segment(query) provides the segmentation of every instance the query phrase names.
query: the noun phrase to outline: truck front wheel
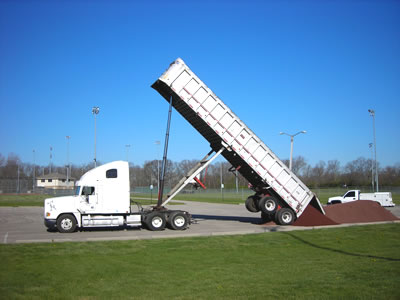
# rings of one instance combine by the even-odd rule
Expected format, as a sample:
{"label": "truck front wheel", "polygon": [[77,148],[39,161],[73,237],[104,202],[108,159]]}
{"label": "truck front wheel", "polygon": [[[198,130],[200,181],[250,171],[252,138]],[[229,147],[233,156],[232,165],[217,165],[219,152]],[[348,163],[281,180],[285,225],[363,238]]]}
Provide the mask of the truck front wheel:
{"label": "truck front wheel", "polygon": [[293,210],[289,208],[281,208],[276,214],[276,222],[280,225],[292,225],[296,218],[295,214]]}
{"label": "truck front wheel", "polygon": [[65,215],[61,215],[57,220],[57,228],[60,233],[71,233],[75,231],[77,222],[74,216],[70,214],[63,214]]}
{"label": "truck front wheel", "polygon": [[156,211],[154,211],[147,215],[145,222],[148,229],[152,231],[160,231],[165,229],[166,223],[166,219],[164,214]]}

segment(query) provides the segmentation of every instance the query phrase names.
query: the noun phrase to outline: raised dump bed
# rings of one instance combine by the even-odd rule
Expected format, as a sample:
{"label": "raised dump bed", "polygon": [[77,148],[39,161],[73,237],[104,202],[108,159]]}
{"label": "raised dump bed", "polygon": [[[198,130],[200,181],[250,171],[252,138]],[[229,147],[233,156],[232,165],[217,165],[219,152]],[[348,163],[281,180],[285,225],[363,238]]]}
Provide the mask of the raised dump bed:
{"label": "raised dump bed", "polygon": [[[169,102],[172,96],[172,105],[210,144],[212,149],[217,152],[223,147],[222,155],[232,164],[233,168],[242,174],[252,185],[255,194],[247,199],[246,206],[250,211],[257,212],[261,210],[263,219],[271,219],[281,224],[291,224],[301,215],[310,203],[321,212],[325,213],[317,197],[271,150],[261,139],[248,128],[244,122],[237,117],[222,100],[215,95],[189,68],[182,59],[178,58],[170,66],[152,86],[156,90]],[[249,106],[242,108],[248,110],[252,103],[247,102]]]}

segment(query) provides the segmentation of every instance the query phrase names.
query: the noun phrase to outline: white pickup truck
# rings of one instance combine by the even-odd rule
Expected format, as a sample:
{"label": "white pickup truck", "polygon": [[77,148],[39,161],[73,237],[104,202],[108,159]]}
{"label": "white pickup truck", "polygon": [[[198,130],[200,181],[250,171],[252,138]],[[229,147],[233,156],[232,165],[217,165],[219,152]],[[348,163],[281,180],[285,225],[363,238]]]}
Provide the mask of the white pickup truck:
{"label": "white pickup truck", "polygon": [[365,200],[374,201],[378,202],[381,206],[395,206],[395,205],[392,200],[392,194],[389,192],[366,193],[361,193],[360,190],[349,190],[342,196],[338,196],[329,198],[328,203],[329,206],[331,204],[346,203],[359,200]]}

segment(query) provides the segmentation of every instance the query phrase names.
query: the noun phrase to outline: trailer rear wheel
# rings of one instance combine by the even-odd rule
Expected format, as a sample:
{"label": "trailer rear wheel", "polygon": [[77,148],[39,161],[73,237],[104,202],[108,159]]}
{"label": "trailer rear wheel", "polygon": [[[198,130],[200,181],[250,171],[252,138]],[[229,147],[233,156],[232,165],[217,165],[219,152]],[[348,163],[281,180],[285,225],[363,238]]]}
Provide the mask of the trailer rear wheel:
{"label": "trailer rear wheel", "polygon": [[264,214],[269,214],[271,215],[275,213],[278,207],[278,204],[276,199],[270,196],[265,196],[267,197],[263,197],[259,202],[259,206],[262,212],[266,213]]}
{"label": "trailer rear wheel", "polygon": [[145,222],[148,229],[152,231],[160,231],[164,229],[166,225],[166,221],[165,216],[164,214],[156,211],[154,211],[147,215]]}
{"label": "trailer rear wheel", "polygon": [[70,214],[63,214],[65,215],[61,215],[57,220],[57,229],[58,229],[60,233],[71,233],[75,231],[77,222],[74,216]]}
{"label": "trailer rear wheel", "polygon": [[183,230],[187,228],[188,224],[188,219],[185,213],[178,211],[174,211],[176,212],[172,212],[169,217],[168,223],[171,229],[176,230]]}
{"label": "trailer rear wheel", "polygon": [[258,208],[256,201],[256,196],[254,195],[248,197],[245,202],[245,206],[248,211],[255,213],[261,211]]}
{"label": "trailer rear wheel", "polygon": [[289,208],[281,208],[276,214],[276,222],[280,225],[290,225],[294,222],[296,218],[295,214],[293,210]]}

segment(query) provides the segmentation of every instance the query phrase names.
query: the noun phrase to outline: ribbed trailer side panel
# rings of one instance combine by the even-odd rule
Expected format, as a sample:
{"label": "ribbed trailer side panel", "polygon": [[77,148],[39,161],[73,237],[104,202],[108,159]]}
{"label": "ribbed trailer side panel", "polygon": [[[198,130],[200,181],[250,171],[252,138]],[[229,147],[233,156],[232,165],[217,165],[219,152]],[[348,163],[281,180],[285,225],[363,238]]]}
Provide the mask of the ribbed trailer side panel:
{"label": "ribbed trailer side panel", "polygon": [[290,171],[280,159],[244,124],[187,66],[181,59],[177,59],[169,68],[152,86],[167,100],[173,97],[173,105],[178,112],[189,121],[191,125],[203,135],[215,150],[219,149],[223,141],[229,148],[221,154],[236,168],[240,167],[239,171],[253,186],[264,186],[269,187],[293,209],[299,217],[310,202],[315,196],[301,181],[294,173]]}

